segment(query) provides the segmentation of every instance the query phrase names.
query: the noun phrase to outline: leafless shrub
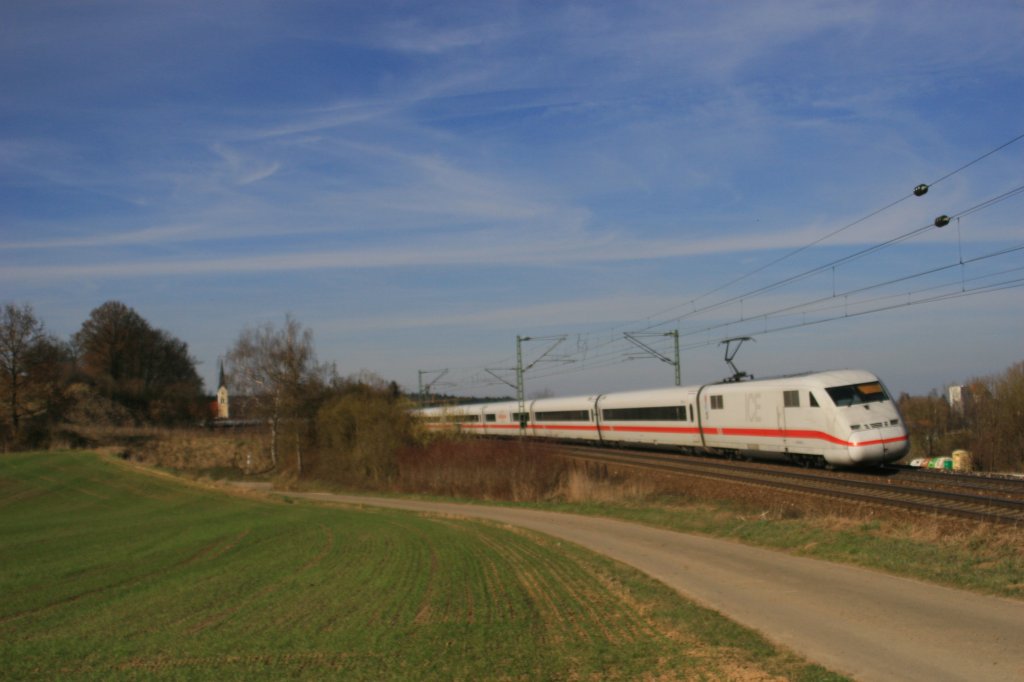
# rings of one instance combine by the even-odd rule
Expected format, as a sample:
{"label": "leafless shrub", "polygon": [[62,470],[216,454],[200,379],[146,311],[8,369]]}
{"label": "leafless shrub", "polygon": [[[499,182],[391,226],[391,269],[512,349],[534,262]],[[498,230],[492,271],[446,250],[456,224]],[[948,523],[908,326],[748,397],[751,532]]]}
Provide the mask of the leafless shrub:
{"label": "leafless shrub", "polygon": [[927,397],[904,395],[900,397],[899,407],[910,434],[911,449],[907,456],[909,458],[926,457],[936,457],[949,454],[948,435],[950,431],[953,414],[947,401],[933,390]]}
{"label": "leafless shrub", "polygon": [[981,471],[1024,472],[1024,362],[1013,365],[1001,374],[974,379],[968,382],[963,393],[965,400],[954,409],[935,391],[925,397],[900,396],[900,408],[910,432],[912,450],[906,458],[948,456],[958,449],[972,450],[974,467]]}
{"label": "leafless shrub", "polygon": [[1024,472],[1024,362],[1019,362],[1000,375],[975,380],[970,383],[970,407],[967,415],[971,423],[972,445],[976,464],[982,470]]}
{"label": "leafless shrub", "polygon": [[416,424],[405,403],[389,392],[363,383],[351,387],[343,394],[327,401],[318,412],[316,420],[318,451],[313,470],[316,476],[349,482],[365,480],[378,487],[394,478],[397,471],[397,452],[413,443]]}
{"label": "leafless shrub", "polygon": [[634,477],[610,478],[606,475],[595,475],[593,468],[583,467],[574,467],[569,472],[564,484],[559,491],[559,497],[568,502],[575,503],[595,502],[608,504],[641,501],[651,498],[658,493],[658,487],[650,480]]}
{"label": "leafless shrub", "polygon": [[553,498],[567,478],[569,467],[567,460],[552,456],[539,446],[525,441],[499,441],[463,438],[459,439],[434,439],[426,445],[404,449],[398,454],[395,488],[400,491],[494,500],[533,501]]}

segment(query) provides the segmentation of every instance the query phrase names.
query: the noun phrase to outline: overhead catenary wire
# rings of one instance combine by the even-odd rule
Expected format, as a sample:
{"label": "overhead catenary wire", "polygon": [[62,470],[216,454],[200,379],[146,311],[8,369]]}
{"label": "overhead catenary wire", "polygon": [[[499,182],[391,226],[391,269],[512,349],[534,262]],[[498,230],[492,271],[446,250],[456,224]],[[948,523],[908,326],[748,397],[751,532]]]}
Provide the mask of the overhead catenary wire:
{"label": "overhead catenary wire", "polygon": [[[927,232],[937,225],[933,222],[912,231],[804,272],[744,293],[698,308],[696,302],[721,291],[790,257],[807,250],[848,229],[895,206],[905,200],[917,195],[915,191],[842,227],[744,275],[691,299],[685,303],[665,309],[647,318],[648,322],[635,322],[619,325],[612,329],[632,327],[647,331],[677,323],[703,313],[709,312],[738,301],[743,301],[857,259]],[[1024,186],[1020,186],[946,218],[962,218],[1024,192]],[[934,186],[1001,150],[1024,138],[1021,134],[932,182],[929,186]],[[687,313],[655,322],[648,321],[653,318],[657,318],[683,307],[691,307]],[[614,337],[598,346],[617,344]]]}
{"label": "overhead catenary wire", "polygon": [[[755,315],[745,319],[723,322],[682,333],[681,336],[691,336],[728,327],[744,321],[766,319],[803,312],[814,312],[812,306],[828,303],[828,306],[821,305],[821,309],[827,309],[836,305],[836,301],[841,299],[849,303],[849,297],[901,283],[957,269],[964,265],[970,265],[1024,250],[1024,244],[1021,244],[954,263],[938,266],[904,276],[826,296]],[[948,286],[974,280],[979,278],[972,278],[968,280],[959,279],[945,283],[941,286]],[[986,273],[985,277],[1017,271],[1022,268],[1013,268],[995,273]]]}
{"label": "overhead catenary wire", "polygon": [[[840,265],[844,265],[887,248],[906,241],[935,229],[934,224],[926,224],[890,239],[796,274],[751,291],[745,292],[704,307],[695,309],[675,318],[652,323],[642,329],[644,331],[680,322],[700,314],[713,311],[733,303],[740,302],[827,271]],[[991,206],[1024,192],[1023,185],[955,213],[953,217],[962,217]],[[954,267],[963,263],[962,258],[959,263],[949,266]],[[1018,249],[1009,249],[1007,253]],[[915,276],[924,276],[927,272]],[[708,331],[707,327],[700,331]],[[719,326],[728,326],[730,323]]]}
{"label": "overhead catenary wire", "polygon": [[[740,300],[746,300],[823,272],[835,267],[849,263],[882,250],[909,240],[935,229],[934,223],[929,223],[882,242],[872,245],[854,253],[846,255],[823,264],[750,291],[739,294],[713,304],[652,325],[649,329],[681,321],[699,313],[708,312]],[[1024,192],[1024,184],[952,215],[951,218],[960,218],[990,207]]]}
{"label": "overhead catenary wire", "polygon": [[[759,336],[818,324],[906,307],[955,299],[965,295],[979,295],[1021,286],[1021,279],[1017,278],[971,288],[966,288],[966,283],[975,282],[1024,270],[1024,265],[995,272],[987,272],[977,277],[944,281],[938,285],[898,292],[872,299],[850,300],[854,295],[956,269],[960,267],[1024,251],[1023,243],[958,262],[928,269],[908,275],[819,298],[741,319],[733,319],[680,333],[680,337],[709,336],[707,340],[680,345],[683,350],[690,350],[717,344],[721,336],[711,336],[714,331],[761,323],[767,325],[755,331]],[[842,308],[844,313],[821,319],[803,320],[777,327],[767,327],[768,322],[777,318],[836,309]],[[589,370],[615,366],[614,352],[606,355],[607,361],[589,365]],[[940,289],[955,289],[948,293],[920,299],[915,298]],[[568,373],[553,371],[535,376],[540,379]],[[851,312],[850,307],[871,306]],[[734,333],[755,332],[751,329]],[[820,308],[809,308],[820,303]],[[897,298],[899,303],[890,303]]]}
{"label": "overhead catenary wire", "polygon": [[[864,310],[849,311],[823,318],[811,320],[765,329],[759,332],[761,336],[847,319],[894,310],[1020,288],[1024,288],[1024,276],[990,284],[933,295],[926,298],[914,299],[913,296],[924,293],[930,289],[950,287],[948,283],[939,287],[935,287],[883,297],[875,300],[875,305]],[[715,339],[681,345],[681,350],[693,350],[712,345],[720,345],[720,339]],[[604,362],[590,366],[590,370],[610,367],[622,363],[622,360]],[[565,374],[565,371],[535,374],[534,379],[547,379]]]}
{"label": "overhead catenary wire", "polygon": [[[1024,245],[1017,245],[955,263],[928,269],[900,277],[790,306],[742,319],[737,319],[681,333],[682,337],[709,336],[706,340],[682,344],[681,349],[690,350],[718,344],[719,336],[710,337],[711,332],[747,323],[762,322],[766,325],[756,331],[760,336],[866,315],[1018,288],[1024,286],[1024,278],[1016,278],[970,287],[965,284],[1022,271],[1024,266],[985,273],[977,277],[945,281],[937,285],[889,294],[872,299],[848,300],[852,296],[899,283],[911,281],[979,262],[1023,251]],[[611,367],[623,363],[622,353],[617,350],[582,361],[578,367],[536,373],[533,378],[537,380]],[[807,314],[825,312],[838,308],[843,310],[838,314],[775,326],[768,326],[769,321],[802,313]],[[921,297],[932,292],[943,289],[952,291]],[[811,308],[817,304],[823,304],[817,308]]]}
{"label": "overhead catenary wire", "polygon": [[[683,307],[693,305],[698,301],[728,288],[786,260],[812,248],[898,205],[907,200],[922,195],[915,191],[911,192],[827,234],[785,254],[745,274],[735,278],[704,293],[686,302],[654,314],[650,317],[658,317]],[[1024,132],[954,170],[929,183],[917,186],[928,188],[933,187],[954,176],[983,160],[1023,139]]]}
{"label": "overhead catenary wire", "polygon": [[[578,334],[580,339],[586,339],[573,366],[533,374],[532,378],[539,379],[609,367],[624,362],[623,351],[626,342],[615,330],[629,328],[643,332],[683,322],[737,303],[742,306],[749,300],[866,257],[934,230],[938,222],[922,225],[900,235],[768,284],[698,307],[697,303],[729,288],[789,259],[807,251],[850,229],[947,180],[1024,138],[1022,133],[925,185],[920,185],[912,192],[740,276],[732,279],[680,304],[662,310],[642,320],[618,324],[606,329]],[[832,296],[822,296],[787,307],[796,311],[843,296],[847,297],[902,282],[911,281],[958,267],[1018,251],[1024,247],[1011,247],[1000,252],[945,265],[862,287],[841,294],[833,290]],[[948,216],[949,219],[961,219],[1024,193],[1023,184]],[[783,310],[752,314],[710,327],[687,331],[683,335],[709,334],[714,329],[741,324],[751,319],[770,319],[785,314]],[[966,289],[966,280],[960,279],[961,295],[976,295],[1021,286],[1010,281],[1001,285]],[[464,383],[476,388],[498,385],[498,382],[481,379],[479,370]],[[908,304],[915,305],[949,300],[958,296],[951,293]],[[909,305],[905,303],[856,312],[858,316]],[[719,342],[710,338],[700,344],[685,346],[689,349]],[[842,316],[808,322],[807,326],[842,318]],[[690,308],[687,312],[671,317],[665,315],[682,308]],[[780,328],[759,333],[770,333],[784,330]],[[784,329],[791,329],[801,325],[790,325]]]}
{"label": "overhead catenary wire", "polygon": [[[767,326],[768,321],[782,316],[778,314],[760,315],[741,320],[735,320],[722,324],[717,328],[725,328],[743,323],[764,322],[766,326],[757,330],[757,334],[761,336],[815,326],[825,323],[906,308],[952,300],[1024,287],[1024,276],[969,288],[960,281],[951,281],[925,288],[895,293],[871,299],[855,301],[851,304],[859,309],[850,310],[850,303],[841,302],[845,295],[827,298],[832,305],[805,312],[826,312],[831,309],[842,308],[842,313],[775,326]],[[548,379],[568,374],[607,368],[621,364],[624,360],[618,351],[585,361],[577,368],[540,372],[532,377],[536,380]],[[715,328],[704,328],[684,334],[685,336],[708,335],[706,340],[681,344],[681,350],[692,350],[719,344],[720,336],[711,337],[708,333]],[[998,273],[987,273],[980,277],[966,280],[970,282],[983,280],[997,275],[1022,271],[1022,267],[1009,269]],[[919,298],[929,292],[943,289],[954,290]],[[475,384],[479,387],[497,385],[497,382]],[[1024,247],[1017,247],[1011,251],[1024,250]]]}

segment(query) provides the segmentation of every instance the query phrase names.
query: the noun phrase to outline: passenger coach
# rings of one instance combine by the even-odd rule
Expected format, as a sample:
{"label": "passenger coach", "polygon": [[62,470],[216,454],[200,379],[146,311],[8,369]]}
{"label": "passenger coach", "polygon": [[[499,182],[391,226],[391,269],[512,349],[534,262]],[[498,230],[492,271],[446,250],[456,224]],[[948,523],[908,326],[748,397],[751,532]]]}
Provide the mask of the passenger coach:
{"label": "passenger coach", "polygon": [[847,466],[881,464],[901,458],[909,447],[908,435],[896,405],[876,375],[860,370],[840,370],[769,379],[526,401],[521,413],[518,401],[419,409],[418,413],[431,428],[456,430],[492,436],[521,436],[611,444],[667,447],[710,454],[790,460],[801,464]]}

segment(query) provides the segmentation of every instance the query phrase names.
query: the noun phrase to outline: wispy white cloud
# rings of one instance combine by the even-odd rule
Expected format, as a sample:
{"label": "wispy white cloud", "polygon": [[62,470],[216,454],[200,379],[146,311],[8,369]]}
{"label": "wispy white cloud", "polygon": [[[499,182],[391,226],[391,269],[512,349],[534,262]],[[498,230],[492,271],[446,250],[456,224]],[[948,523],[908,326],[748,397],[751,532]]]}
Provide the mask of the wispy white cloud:
{"label": "wispy white cloud", "polygon": [[[375,246],[356,246],[340,249],[316,248],[304,251],[284,251],[208,259],[200,253],[186,259],[133,258],[129,257],[89,263],[80,262],[6,267],[0,275],[2,279],[123,278],[180,276],[239,273],[425,267],[536,266],[555,267],[569,265],[662,260],[751,253],[801,247],[827,234],[831,226],[816,225],[787,230],[766,230],[697,239],[687,237],[647,239],[638,239],[624,232],[591,232],[579,229],[551,230],[542,228],[515,232],[488,230]],[[201,237],[202,233],[194,225],[80,239],[56,240],[45,244],[46,248],[123,245]],[[858,244],[862,239],[844,237],[835,244]],[[32,248],[32,244],[7,244],[3,248]]]}
{"label": "wispy white cloud", "polygon": [[310,134],[341,129],[386,118],[401,108],[404,103],[400,100],[390,101],[386,99],[370,99],[359,101],[343,101],[324,106],[305,108],[294,111],[279,112],[278,119],[272,123],[254,126],[250,129],[229,131],[228,135],[248,140],[269,139]]}
{"label": "wispy white cloud", "polygon": [[567,298],[547,303],[519,305],[464,305],[462,311],[425,314],[390,313],[368,317],[348,316],[338,324],[338,328],[350,332],[421,329],[426,328],[489,328],[493,327],[512,328],[519,327],[540,329],[550,325],[586,325],[598,320],[603,322],[635,319],[638,310],[670,306],[675,299],[646,295],[579,298]]}
{"label": "wispy white cloud", "polygon": [[217,143],[211,148],[225,162],[227,179],[230,183],[241,186],[248,185],[270,177],[280,169],[281,163],[274,161],[268,162],[251,158],[223,143]]}
{"label": "wispy white cloud", "polygon": [[507,26],[500,23],[487,20],[462,26],[428,25],[416,18],[406,17],[395,21],[389,22],[368,39],[373,43],[392,50],[432,55],[492,44],[505,38],[508,30]]}
{"label": "wispy white cloud", "polygon": [[50,250],[106,247],[120,245],[153,245],[216,238],[209,231],[198,225],[178,225],[176,226],[155,227],[123,232],[99,232],[89,231],[77,236],[51,238],[16,242],[0,242],[0,250]]}

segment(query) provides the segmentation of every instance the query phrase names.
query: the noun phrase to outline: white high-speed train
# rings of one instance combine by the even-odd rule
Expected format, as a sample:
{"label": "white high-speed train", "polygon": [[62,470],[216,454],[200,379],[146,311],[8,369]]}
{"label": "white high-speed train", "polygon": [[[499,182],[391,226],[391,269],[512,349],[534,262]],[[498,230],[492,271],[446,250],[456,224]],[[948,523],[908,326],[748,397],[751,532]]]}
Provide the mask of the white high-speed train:
{"label": "white high-speed train", "polygon": [[775,378],[573,397],[526,400],[522,411],[517,401],[425,408],[416,411],[430,428],[455,430],[491,436],[518,436],[619,445],[657,446],[719,455],[788,460],[809,466],[852,466],[879,465],[899,459],[909,450],[908,434],[898,408],[877,376],[864,370],[838,370]]}

